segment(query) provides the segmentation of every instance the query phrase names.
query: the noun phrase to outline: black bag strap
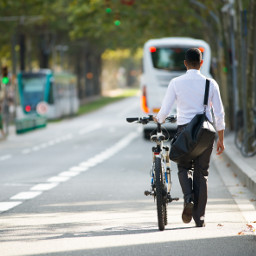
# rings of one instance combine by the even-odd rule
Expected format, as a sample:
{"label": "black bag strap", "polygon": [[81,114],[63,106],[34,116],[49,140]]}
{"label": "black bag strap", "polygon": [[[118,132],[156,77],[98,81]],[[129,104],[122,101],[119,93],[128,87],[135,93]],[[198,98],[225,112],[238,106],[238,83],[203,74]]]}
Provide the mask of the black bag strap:
{"label": "black bag strap", "polygon": [[206,108],[208,104],[209,90],[210,81],[207,79],[206,80],[205,88],[204,99],[204,112],[206,112]]}

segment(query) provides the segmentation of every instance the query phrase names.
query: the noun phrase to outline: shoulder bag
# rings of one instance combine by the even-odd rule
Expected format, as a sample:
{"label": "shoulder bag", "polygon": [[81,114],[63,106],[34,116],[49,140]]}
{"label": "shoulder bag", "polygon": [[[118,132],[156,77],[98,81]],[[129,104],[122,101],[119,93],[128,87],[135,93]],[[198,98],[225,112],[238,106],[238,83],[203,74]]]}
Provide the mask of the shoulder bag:
{"label": "shoulder bag", "polygon": [[195,115],[193,119],[188,124],[181,132],[181,133],[175,136],[174,137],[171,142],[170,157],[171,160],[177,163],[184,161],[190,161],[196,158],[204,152],[214,141],[216,132],[212,123],[208,119],[206,115],[206,108],[208,103],[209,89],[210,81],[207,79],[206,81],[204,99],[204,113]]}

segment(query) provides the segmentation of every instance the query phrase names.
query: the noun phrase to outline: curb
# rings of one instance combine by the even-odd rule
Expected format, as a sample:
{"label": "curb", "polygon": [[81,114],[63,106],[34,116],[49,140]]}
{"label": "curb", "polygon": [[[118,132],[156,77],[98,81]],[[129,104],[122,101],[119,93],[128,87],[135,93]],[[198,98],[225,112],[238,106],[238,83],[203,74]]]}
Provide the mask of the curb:
{"label": "curb", "polygon": [[249,190],[255,194],[256,194],[256,170],[255,170],[251,167],[243,160],[242,160],[240,156],[239,157],[237,156],[238,152],[232,148],[228,146],[223,153],[223,158],[231,165],[232,169],[237,176],[238,176],[240,180]]}
{"label": "curb", "polygon": [[243,157],[238,149],[235,147],[234,142],[234,136],[235,135],[231,134],[226,137],[225,142],[226,147],[225,148],[224,152],[222,153],[220,157],[225,161],[227,165],[231,167],[233,172],[238,177],[242,184],[246,186],[252,193],[256,194],[256,165],[254,168],[254,160],[252,161],[248,159],[249,163],[246,162],[246,158]]}

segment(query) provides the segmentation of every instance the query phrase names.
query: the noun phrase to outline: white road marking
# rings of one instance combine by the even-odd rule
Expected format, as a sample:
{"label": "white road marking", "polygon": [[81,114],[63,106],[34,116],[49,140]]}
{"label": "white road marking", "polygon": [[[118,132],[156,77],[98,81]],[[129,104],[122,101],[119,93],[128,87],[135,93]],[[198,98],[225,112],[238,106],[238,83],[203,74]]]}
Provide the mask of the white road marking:
{"label": "white road marking", "polygon": [[83,162],[78,166],[80,166],[86,168],[92,167],[96,165],[96,162],[93,162],[92,159],[87,160],[89,161]]}
{"label": "white road marking", "polygon": [[89,168],[85,166],[75,166],[73,167],[72,167],[68,170],[70,171],[74,172],[72,171],[77,172],[83,172],[87,170]]}
{"label": "white road marking", "polygon": [[42,193],[41,191],[35,192],[30,191],[28,192],[23,192],[19,193],[9,199],[13,200],[25,200],[34,198],[38,196]]}
{"label": "white road marking", "polygon": [[49,146],[52,146],[56,144],[54,140],[50,141],[46,144]]}
{"label": "white road marking", "polygon": [[24,149],[23,151],[22,149],[22,154],[29,154],[31,151],[31,149]]}
{"label": "white road marking", "polygon": [[[57,144],[62,142],[73,138],[73,134],[68,134],[66,135],[52,140],[35,146],[29,149],[24,149],[22,150],[22,154],[28,154],[32,152],[33,151],[38,151],[45,148],[56,145]],[[0,160],[1,162],[1,157]]]}
{"label": "white road marking", "polygon": [[46,181],[51,182],[64,182],[70,179],[70,177],[60,176],[55,176],[50,178]]}
{"label": "white road marking", "polygon": [[74,177],[78,175],[79,173],[80,172],[70,171],[65,171],[67,172],[63,172],[59,174],[59,176],[70,177]]}
{"label": "white road marking", "polygon": [[39,147],[43,149],[47,147],[47,143],[44,143],[39,146]]}
{"label": "white road marking", "polygon": [[54,141],[57,143],[58,143],[62,142],[62,138],[58,138]]}
{"label": "white road marking", "polygon": [[13,208],[22,203],[23,202],[18,202],[19,201],[15,202],[0,202],[0,213],[7,211]]}
{"label": "white road marking", "polygon": [[63,139],[68,140],[73,138],[74,137],[73,134],[68,134],[64,136],[63,135]]}
{"label": "white road marking", "polygon": [[58,185],[60,183],[40,183],[42,184],[38,184],[32,187],[30,190],[35,191],[45,191],[50,190]]}
{"label": "white road marking", "polygon": [[0,161],[2,161],[10,159],[12,156],[13,155],[5,155],[0,157]]}

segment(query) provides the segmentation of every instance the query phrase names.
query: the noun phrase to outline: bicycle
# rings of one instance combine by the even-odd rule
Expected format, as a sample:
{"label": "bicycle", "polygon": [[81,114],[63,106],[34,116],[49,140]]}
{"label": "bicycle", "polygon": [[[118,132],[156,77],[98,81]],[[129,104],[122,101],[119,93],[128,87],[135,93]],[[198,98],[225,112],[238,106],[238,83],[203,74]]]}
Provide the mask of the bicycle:
{"label": "bicycle", "polygon": [[[170,193],[172,184],[171,179],[171,172],[170,165],[169,152],[170,148],[168,146],[164,146],[163,143],[164,141],[168,141],[163,133],[161,124],[157,123],[157,130],[156,134],[151,135],[150,138],[151,141],[156,143],[156,146],[152,147],[152,167],[150,172],[151,176],[151,187],[150,191],[146,191],[143,193],[147,196],[153,196],[155,201],[156,199],[157,211],[158,227],[160,231],[163,231],[168,222],[167,213],[167,204],[173,201],[178,201],[179,199],[178,197],[172,198]],[[127,122],[132,123],[139,123],[145,125],[150,122],[154,122],[152,114],[147,117],[137,118],[126,118]],[[176,122],[176,116],[171,116],[166,118],[166,122]]]}
{"label": "bicycle", "polygon": [[244,129],[243,125],[244,127],[243,114],[243,109],[242,111],[241,109],[237,111],[236,115],[236,119],[235,136],[235,144],[237,148],[237,149],[241,150],[243,142],[244,133]]}
{"label": "bicycle", "polygon": [[251,157],[255,155],[256,155],[256,107],[254,110],[253,108],[254,120],[254,131],[248,134],[243,142],[240,150],[243,156],[246,157]]}

